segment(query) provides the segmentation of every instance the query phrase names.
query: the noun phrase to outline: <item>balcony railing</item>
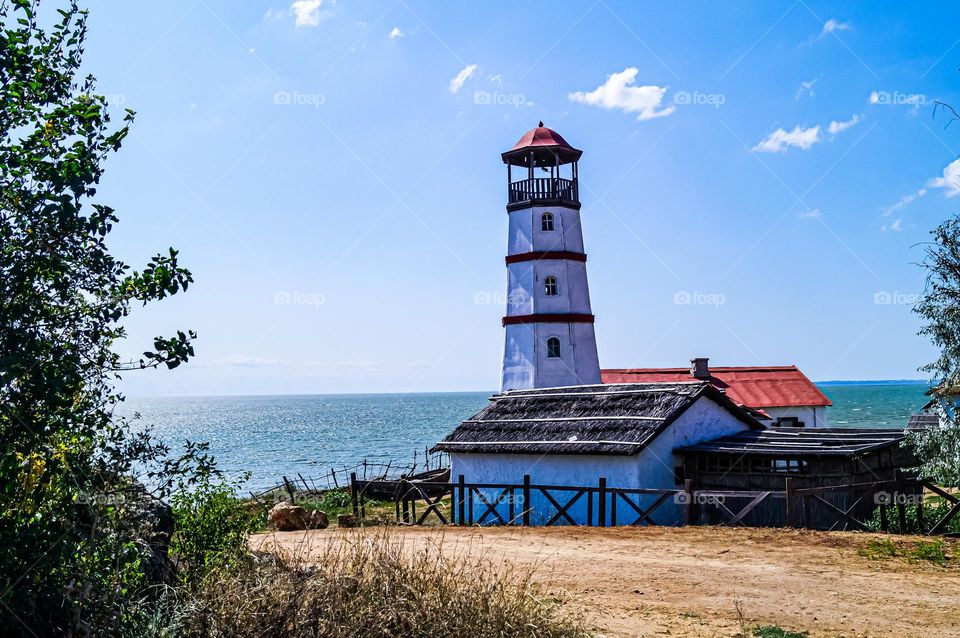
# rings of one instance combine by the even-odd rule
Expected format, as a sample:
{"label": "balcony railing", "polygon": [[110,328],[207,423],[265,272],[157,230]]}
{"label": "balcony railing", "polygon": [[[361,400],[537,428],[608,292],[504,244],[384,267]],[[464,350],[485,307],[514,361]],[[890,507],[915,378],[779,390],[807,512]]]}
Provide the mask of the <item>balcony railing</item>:
{"label": "balcony railing", "polygon": [[532,201],[549,200],[579,203],[577,181],[569,179],[547,177],[545,178],[533,178],[510,183],[508,187],[508,203],[513,204]]}

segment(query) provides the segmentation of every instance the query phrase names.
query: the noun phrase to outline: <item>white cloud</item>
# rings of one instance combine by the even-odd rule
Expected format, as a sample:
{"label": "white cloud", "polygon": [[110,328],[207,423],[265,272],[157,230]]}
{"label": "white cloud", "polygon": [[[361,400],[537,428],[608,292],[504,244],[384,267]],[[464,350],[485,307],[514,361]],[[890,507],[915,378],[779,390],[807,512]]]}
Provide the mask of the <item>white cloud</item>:
{"label": "white cloud", "polygon": [[460,71],[449,83],[449,89],[450,93],[457,94],[467,80],[471,77],[477,68],[477,64],[470,64]]}
{"label": "white cloud", "polygon": [[392,39],[402,38],[405,37],[405,33],[398,27],[394,27],[389,34],[389,38]]}
{"label": "white cloud", "polygon": [[571,101],[607,109],[618,109],[628,113],[638,113],[638,120],[646,120],[669,115],[675,110],[674,105],[660,109],[667,87],[649,86],[633,86],[639,70],[635,67],[630,67],[621,72],[611,74],[605,83],[590,92],[573,92],[567,95]]}
{"label": "white cloud", "polygon": [[756,145],[752,150],[760,152],[784,152],[791,146],[806,150],[816,143],[821,141],[819,125],[805,129],[802,129],[798,124],[793,131],[789,132],[782,128],[776,130],[769,134],[767,138]]}
{"label": "white cloud", "polygon": [[930,187],[941,188],[945,189],[945,197],[955,197],[960,195],[960,158],[950,163],[943,171],[943,176],[931,179],[927,185]]}
{"label": "white cloud", "polygon": [[816,219],[822,216],[820,209],[812,209],[801,213],[800,212],[798,216],[803,219]]}
{"label": "white cloud", "polygon": [[822,36],[839,31],[843,31],[851,29],[851,25],[847,23],[831,18],[824,23],[821,35]]}
{"label": "white cloud", "polygon": [[881,230],[884,232],[888,231],[899,232],[902,228],[902,218],[898,218],[891,223],[887,225],[882,226]]}
{"label": "white cloud", "polygon": [[895,212],[904,208],[914,201],[924,196],[927,192],[927,188],[921,188],[913,193],[904,196],[895,203],[881,209],[882,216],[888,216]]}
{"label": "white cloud", "polygon": [[831,121],[828,127],[828,131],[831,135],[835,135],[854,126],[860,121],[860,117],[858,114],[854,114],[848,121]]}
{"label": "white cloud", "polygon": [[[327,0],[295,0],[290,7],[291,12],[295,15],[295,26],[299,27],[303,26],[312,27],[318,26],[322,18],[329,16],[330,12],[320,12],[321,7]],[[334,0],[330,0],[330,4],[333,4]]]}
{"label": "white cloud", "polygon": [[799,100],[803,97],[806,96],[810,97],[814,96],[814,92],[813,88],[818,79],[817,77],[813,79],[808,81],[803,81],[797,91],[795,95],[795,100]]}

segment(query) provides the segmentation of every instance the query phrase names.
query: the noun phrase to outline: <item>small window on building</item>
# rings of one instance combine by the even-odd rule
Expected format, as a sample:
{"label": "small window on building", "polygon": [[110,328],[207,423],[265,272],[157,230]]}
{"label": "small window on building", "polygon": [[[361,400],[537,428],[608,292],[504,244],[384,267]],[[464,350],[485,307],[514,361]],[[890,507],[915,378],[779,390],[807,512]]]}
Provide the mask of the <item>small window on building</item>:
{"label": "small window on building", "polygon": [[546,296],[558,296],[558,291],[557,278],[553,276],[547,276],[544,280],[544,290]]}
{"label": "small window on building", "polygon": [[554,217],[552,213],[548,212],[542,214],[541,221],[541,230],[546,232],[547,231],[554,231],[555,227],[554,224]]}
{"label": "small window on building", "polygon": [[804,422],[800,421],[798,417],[779,417],[774,425],[781,427],[804,427]]}
{"label": "small window on building", "polygon": [[555,337],[551,337],[547,339],[547,358],[561,358],[560,343],[559,338]]}

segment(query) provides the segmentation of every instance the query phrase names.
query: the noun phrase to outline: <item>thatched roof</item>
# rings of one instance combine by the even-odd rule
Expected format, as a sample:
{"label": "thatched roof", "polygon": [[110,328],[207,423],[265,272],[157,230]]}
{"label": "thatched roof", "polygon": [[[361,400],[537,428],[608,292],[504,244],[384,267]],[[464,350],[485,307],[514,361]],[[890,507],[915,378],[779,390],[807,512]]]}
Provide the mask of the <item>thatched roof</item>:
{"label": "thatched roof", "polygon": [[483,410],[461,424],[449,435],[437,444],[436,449],[449,452],[490,453],[589,454],[628,455],[638,453],[700,398],[706,396],[723,407],[735,417],[752,427],[762,427],[749,413],[738,406],[723,393],[708,382],[678,382],[592,385],[504,392],[494,396]]}

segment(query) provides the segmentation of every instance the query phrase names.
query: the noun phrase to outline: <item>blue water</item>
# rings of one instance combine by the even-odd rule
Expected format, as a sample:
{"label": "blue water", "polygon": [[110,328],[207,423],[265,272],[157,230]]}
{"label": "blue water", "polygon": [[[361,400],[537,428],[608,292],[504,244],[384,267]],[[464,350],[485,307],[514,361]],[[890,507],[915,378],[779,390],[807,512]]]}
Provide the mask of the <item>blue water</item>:
{"label": "blue water", "polygon": [[[140,412],[143,424],[152,427],[156,436],[175,448],[187,440],[208,442],[221,468],[234,477],[246,470],[252,474],[247,486],[251,491],[277,485],[283,476],[319,477],[331,468],[349,467],[364,459],[374,462],[411,464],[415,450],[422,460],[423,450],[436,442],[460,422],[483,407],[491,393],[473,393],[270,396],[181,398],[129,398],[122,413]],[[834,403],[828,414],[829,425],[839,427],[902,427],[911,414],[925,403],[923,384],[885,385],[856,385],[825,385],[820,387]]]}

